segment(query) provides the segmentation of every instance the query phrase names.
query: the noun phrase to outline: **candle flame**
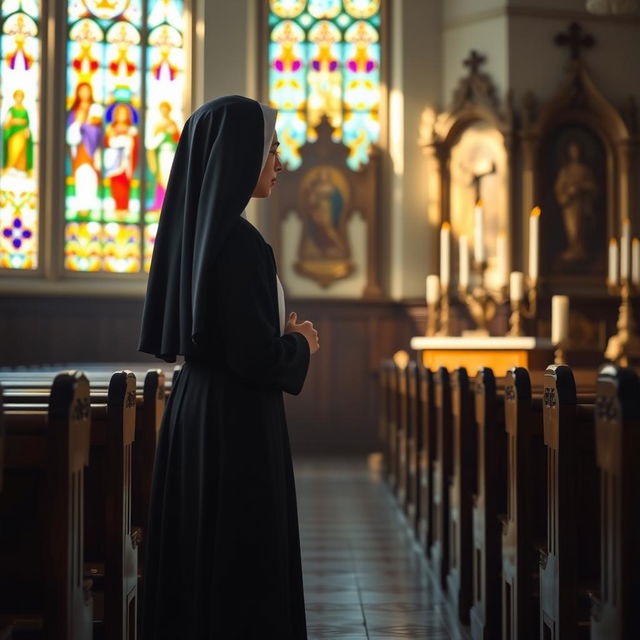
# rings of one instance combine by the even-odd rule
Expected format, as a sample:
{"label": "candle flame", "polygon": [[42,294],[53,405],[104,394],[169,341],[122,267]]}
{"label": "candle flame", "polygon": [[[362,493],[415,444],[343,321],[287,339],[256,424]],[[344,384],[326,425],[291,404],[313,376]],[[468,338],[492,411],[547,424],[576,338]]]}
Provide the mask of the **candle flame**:
{"label": "candle flame", "polygon": [[610,239],[610,246],[617,246],[618,243],[617,238],[614,237]]}
{"label": "candle flame", "polygon": [[449,222],[446,221],[442,223],[442,227],[440,227],[444,230],[450,230],[451,226]]}
{"label": "candle flame", "polygon": [[537,206],[534,206],[531,212],[531,217],[539,217],[541,214],[541,208]]}
{"label": "candle flame", "polygon": [[482,207],[483,205],[483,201],[482,199],[478,199],[476,203],[477,208],[478,207]]}
{"label": "candle flame", "polygon": [[632,244],[635,245],[636,245],[640,244],[640,238],[636,237],[635,236],[632,240]]}
{"label": "candle flame", "polygon": [[626,226],[629,226],[631,224],[631,220],[628,216],[627,219],[626,217],[623,224]]}

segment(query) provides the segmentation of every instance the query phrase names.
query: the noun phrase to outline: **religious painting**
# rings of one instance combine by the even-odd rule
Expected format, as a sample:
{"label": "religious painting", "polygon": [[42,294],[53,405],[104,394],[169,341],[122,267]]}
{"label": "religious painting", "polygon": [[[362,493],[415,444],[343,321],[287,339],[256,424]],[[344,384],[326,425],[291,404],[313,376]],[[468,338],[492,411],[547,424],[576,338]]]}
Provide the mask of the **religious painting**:
{"label": "religious painting", "polygon": [[300,150],[306,142],[315,142],[318,137],[318,127],[324,117],[332,126],[332,141],[342,143],[350,150],[345,163],[355,172],[368,164],[371,148],[380,138],[379,108],[380,104],[380,0],[316,0],[300,1],[271,0],[268,17],[269,35],[269,103],[279,110],[277,127],[283,164],[290,170],[298,169],[302,163]]}
{"label": "religious painting", "polygon": [[574,274],[595,275],[605,273],[608,241],[607,228],[607,211],[606,150],[600,137],[590,129],[580,124],[566,124],[551,131],[541,146],[539,160],[539,192],[540,204],[545,214],[542,220],[541,246],[542,266],[550,275]]}
{"label": "religious painting", "polygon": [[450,164],[451,186],[450,223],[456,246],[460,236],[466,236],[472,251],[474,240],[474,207],[480,200],[484,215],[483,238],[488,267],[485,275],[487,284],[492,286],[502,284],[497,262],[497,238],[500,233],[508,233],[508,195],[507,156],[502,134],[488,123],[477,122],[464,130],[459,139],[451,149]]}
{"label": "religious painting", "polygon": [[0,7],[0,119],[2,130],[2,143],[0,155],[0,269],[35,269],[38,265],[38,224],[39,220],[38,193],[39,106],[40,83],[40,0],[5,0]]}
{"label": "religious painting", "polygon": [[114,0],[106,3],[98,0],[70,0],[68,4],[68,47],[66,144],[66,190],[65,267],[75,271],[138,272],[149,268],[157,226],[171,166],[184,119],[185,73],[183,0]]}
{"label": "religious painting", "polygon": [[353,271],[354,267],[350,260],[351,254],[347,231],[347,213],[351,197],[349,183],[342,171],[330,165],[321,164],[308,171],[301,181],[299,199],[303,223],[298,253],[300,260],[293,266],[298,273],[311,277],[323,286],[327,286],[335,279],[346,277]]}

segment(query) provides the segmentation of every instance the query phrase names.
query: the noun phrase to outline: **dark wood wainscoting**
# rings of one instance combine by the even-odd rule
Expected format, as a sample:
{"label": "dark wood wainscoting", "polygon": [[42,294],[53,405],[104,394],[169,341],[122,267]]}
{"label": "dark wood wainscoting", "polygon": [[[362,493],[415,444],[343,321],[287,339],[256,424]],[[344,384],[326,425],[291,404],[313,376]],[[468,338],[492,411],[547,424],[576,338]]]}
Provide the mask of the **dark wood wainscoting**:
{"label": "dark wood wainscoting", "polygon": [[[361,453],[378,450],[377,422],[378,408],[377,373],[380,358],[389,356],[399,349],[409,349],[410,336],[423,332],[424,309],[420,302],[413,305],[388,301],[287,299],[287,313],[297,311],[298,321],[311,320],[319,333],[321,348],[312,358],[304,389],[299,396],[285,395],[290,436],[294,453],[335,455]],[[158,362],[154,359],[136,351],[142,304],[142,299],[32,297],[2,297],[0,301],[0,365],[9,366],[89,361],[138,361]]]}

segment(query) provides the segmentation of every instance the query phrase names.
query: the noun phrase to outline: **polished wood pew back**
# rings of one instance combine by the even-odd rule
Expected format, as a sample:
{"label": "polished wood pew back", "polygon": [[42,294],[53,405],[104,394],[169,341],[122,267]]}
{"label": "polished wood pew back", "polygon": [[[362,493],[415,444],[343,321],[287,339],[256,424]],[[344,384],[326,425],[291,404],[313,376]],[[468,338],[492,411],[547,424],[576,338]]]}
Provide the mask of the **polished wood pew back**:
{"label": "polished wood pew back", "polygon": [[473,640],[490,640],[500,637],[502,620],[501,579],[501,520],[506,513],[507,491],[507,447],[505,423],[504,390],[498,395],[496,379],[490,367],[478,370],[474,383],[475,421],[477,449],[477,477],[476,490],[473,500],[473,604],[470,614],[470,629]]}
{"label": "polished wood pew back", "polygon": [[589,611],[587,593],[596,587],[599,575],[599,491],[595,452],[594,395],[578,398],[575,381],[570,368],[565,365],[551,365],[545,373],[545,384],[543,400],[544,440],[546,448],[548,480],[546,544],[540,558],[540,637],[552,640],[559,638],[589,638]]}
{"label": "polished wood pew back", "polygon": [[4,483],[0,495],[0,536],[1,542],[0,599],[3,617],[10,622],[15,631],[28,631],[53,640],[86,640],[92,637],[92,614],[91,583],[83,578],[83,509],[84,475],[89,459],[90,426],[88,381],[84,375],[75,371],[56,375],[44,403],[6,403],[3,407],[6,435],[5,454],[3,468]]}
{"label": "polished wood pew back", "polygon": [[591,640],[604,640],[640,637],[640,616],[636,608],[640,594],[640,448],[640,384],[637,373],[631,369],[606,365],[600,370],[597,381],[596,416],[596,436],[597,460],[600,476],[601,506],[601,576],[599,590],[593,594],[591,612]]}
{"label": "polished wood pew back", "polygon": [[419,544],[424,550],[429,557],[433,541],[433,467],[436,454],[436,414],[434,392],[434,376],[432,371],[422,365],[422,361],[418,359],[418,399],[419,405],[417,435],[419,489],[418,496],[418,527],[417,532]]}
{"label": "polished wood pew back", "polygon": [[469,624],[469,613],[472,603],[473,571],[472,548],[472,502],[476,487],[476,431],[474,421],[474,406],[472,388],[466,369],[458,367],[451,376],[452,438],[452,469],[449,505],[449,528],[450,542],[449,571],[447,579],[447,588],[448,600],[454,617],[464,624]]}
{"label": "polished wood pew back", "polygon": [[507,372],[504,389],[505,425],[507,436],[507,510],[502,532],[502,636],[504,640],[524,640],[538,637],[539,623],[538,549],[542,547],[546,530],[546,495],[547,489],[546,460],[544,447],[541,398],[533,399],[530,376],[526,368],[516,367]]}

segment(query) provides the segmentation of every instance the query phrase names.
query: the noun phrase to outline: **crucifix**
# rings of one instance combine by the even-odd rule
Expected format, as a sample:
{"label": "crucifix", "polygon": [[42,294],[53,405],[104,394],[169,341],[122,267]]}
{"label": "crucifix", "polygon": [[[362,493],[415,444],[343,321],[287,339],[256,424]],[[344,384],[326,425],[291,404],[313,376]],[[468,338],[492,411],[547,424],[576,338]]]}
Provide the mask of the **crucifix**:
{"label": "crucifix", "polygon": [[567,32],[557,34],[554,39],[555,43],[559,46],[568,46],[570,50],[570,55],[572,60],[580,60],[581,49],[587,49],[593,47],[595,43],[595,38],[589,34],[583,34],[582,26],[578,23],[574,22],[569,25]]}
{"label": "crucifix", "polygon": [[494,161],[491,162],[491,168],[483,173],[472,173],[472,181],[471,183],[474,188],[475,192],[475,203],[478,203],[481,199],[481,180],[488,176],[496,173],[496,165]]}

